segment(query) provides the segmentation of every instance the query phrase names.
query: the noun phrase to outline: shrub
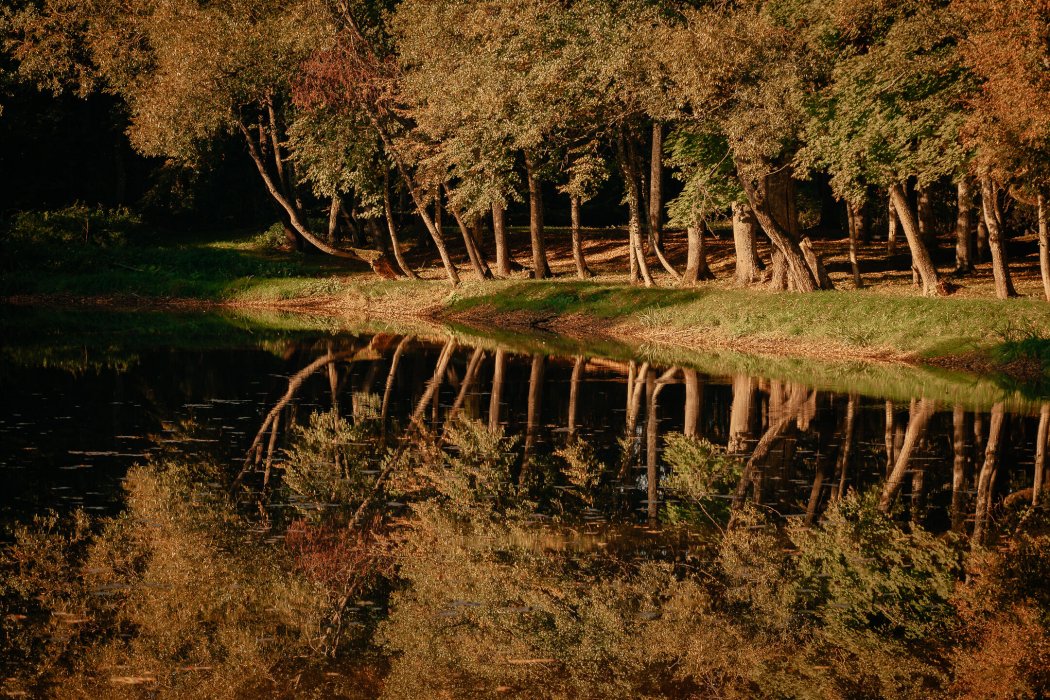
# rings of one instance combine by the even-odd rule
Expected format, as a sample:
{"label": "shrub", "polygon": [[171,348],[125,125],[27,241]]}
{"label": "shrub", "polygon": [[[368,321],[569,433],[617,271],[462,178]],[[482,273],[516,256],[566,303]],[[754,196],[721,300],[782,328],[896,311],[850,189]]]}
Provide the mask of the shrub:
{"label": "shrub", "polygon": [[63,209],[51,211],[26,211],[17,213],[12,220],[7,233],[8,241],[34,244],[93,245],[106,248],[124,245],[142,230],[142,222],[138,215],[125,208],[109,209],[100,207],[92,208],[82,204],[75,204]]}

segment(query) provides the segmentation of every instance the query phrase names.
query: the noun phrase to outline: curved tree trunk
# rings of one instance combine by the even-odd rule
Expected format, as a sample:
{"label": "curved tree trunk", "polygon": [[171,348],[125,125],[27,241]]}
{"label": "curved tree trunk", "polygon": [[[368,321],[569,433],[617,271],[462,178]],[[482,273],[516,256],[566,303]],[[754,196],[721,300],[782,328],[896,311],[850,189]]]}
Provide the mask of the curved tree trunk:
{"label": "curved tree trunk", "polygon": [[470,231],[463,221],[461,216],[457,209],[449,202],[448,209],[453,216],[460,230],[469,259],[474,270],[480,279],[492,279],[493,276],[489,268]]}
{"label": "curved tree trunk", "polygon": [[384,211],[394,257],[398,265],[404,274],[410,279],[418,279],[418,275],[414,272],[404,259],[400,242],[398,238],[396,223],[394,217],[391,195],[389,170],[384,167]]}
{"label": "curved tree trunk", "polygon": [[1012,297],[1017,295],[1012,283],[1003,238],[1001,220],[996,199],[998,192],[998,188],[988,176],[981,177],[982,208],[988,233],[988,246],[992,260],[992,269],[996,295],[1000,299]]}
{"label": "curved tree trunk", "polygon": [[922,280],[923,294],[927,296],[935,296],[943,293],[939,278],[928,251],[920,236],[918,225],[912,212],[902,185],[898,183],[890,186],[891,200],[908,242],[911,251],[913,267],[917,270]]}
{"label": "curved tree trunk", "polygon": [[580,210],[581,202],[578,196],[573,195],[570,199],[571,211],[571,228],[572,250],[578,277],[581,279],[586,279],[594,276],[594,273],[588,268],[582,247],[582,235],[580,221]]}
{"label": "curved tree trunk", "polygon": [[1004,406],[1003,402],[994,403],[991,413],[989,433],[985,449],[984,461],[977,481],[976,508],[973,541],[977,546],[983,546],[986,540],[995,483],[998,467],[998,456],[999,444],[1004,418]]}
{"label": "curved tree trunk", "polygon": [[749,205],[743,202],[734,202],[732,206],[733,222],[733,234],[735,253],[735,279],[738,284],[747,285],[761,281],[762,277],[761,271],[763,267],[757,253],[757,231],[758,223]]}
{"label": "curved tree trunk", "polygon": [[1044,192],[1038,195],[1038,238],[1040,271],[1046,299],[1050,302],[1050,223],[1048,219],[1050,214],[1047,210],[1047,196]]}
{"label": "curved tree trunk", "polygon": [[499,204],[493,204],[491,208],[492,212],[492,216],[494,239],[496,254],[496,274],[502,277],[508,277],[511,273],[509,252],[507,247],[506,234],[506,216],[505,208]]}
{"label": "curved tree trunk", "polygon": [[535,279],[543,279],[551,277],[551,273],[545,251],[542,188],[531,156],[526,152],[525,163],[529,193],[530,215],[530,233],[533,258],[533,275]]}
{"label": "curved tree trunk", "polygon": [[974,264],[974,235],[972,215],[973,200],[969,176],[964,175],[959,178],[957,189],[956,254],[955,273],[960,275],[972,273]]}
{"label": "curved tree trunk", "polygon": [[896,457],[893,468],[888,477],[880,498],[879,509],[883,512],[889,512],[895,498],[904,482],[904,476],[908,469],[912,452],[925,431],[926,426],[935,409],[935,403],[924,398],[919,400],[913,399],[909,415],[909,421],[902,447]]}
{"label": "curved tree trunk", "polygon": [[814,273],[807,264],[799,243],[789,229],[776,220],[771,209],[768,194],[768,177],[760,178],[757,182],[742,174],[746,171],[739,162],[736,169],[741,173],[740,182],[755,216],[768,237],[783,257],[786,268],[796,290],[806,292],[818,290],[819,286]]}

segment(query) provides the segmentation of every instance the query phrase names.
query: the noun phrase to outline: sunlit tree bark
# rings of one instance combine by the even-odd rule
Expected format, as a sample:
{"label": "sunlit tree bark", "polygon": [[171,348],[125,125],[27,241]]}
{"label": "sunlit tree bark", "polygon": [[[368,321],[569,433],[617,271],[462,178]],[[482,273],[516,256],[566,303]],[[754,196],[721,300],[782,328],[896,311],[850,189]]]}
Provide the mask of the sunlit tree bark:
{"label": "sunlit tree bark", "polygon": [[995,482],[998,469],[999,451],[999,445],[1004,418],[1004,405],[1001,401],[992,406],[988,437],[985,448],[984,461],[978,477],[976,501],[976,511],[974,529],[972,538],[975,545],[983,546],[986,540]]}
{"label": "sunlit tree bark", "polygon": [[935,405],[930,399],[912,399],[909,415],[909,420],[903,443],[894,463],[893,469],[888,476],[881,495],[879,507],[884,513],[889,511],[904,482],[904,478],[910,464],[912,452],[924,433],[927,424],[935,409]]}

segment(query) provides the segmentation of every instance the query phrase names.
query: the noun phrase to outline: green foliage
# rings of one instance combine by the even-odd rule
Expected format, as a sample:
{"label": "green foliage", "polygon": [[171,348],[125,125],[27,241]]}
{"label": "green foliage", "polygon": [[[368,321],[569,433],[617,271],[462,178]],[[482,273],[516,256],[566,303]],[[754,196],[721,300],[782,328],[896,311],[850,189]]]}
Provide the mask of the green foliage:
{"label": "green foliage", "polygon": [[26,211],[16,213],[10,223],[4,237],[6,241],[22,245],[45,244],[76,246],[84,245],[110,248],[126,244],[142,232],[142,222],[138,215],[124,208],[114,209],[92,208],[82,204],[76,204],[56,211]]}
{"label": "green foliage", "polygon": [[728,519],[729,503],[724,497],[736,484],[742,472],[743,465],[740,459],[728,456],[724,447],[714,444],[703,438],[686,436],[680,433],[669,433],[665,438],[663,457],[671,471],[663,485],[684,501],[667,506],[667,514],[673,520],[687,519],[702,525],[715,517],[719,523]]}
{"label": "green foliage", "polygon": [[724,136],[717,132],[701,131],[689,126],[682,126],[671,132],[664,142],[668,165],[675,168],[674,177],[683,183],[683,191],[668,203],[669,226],[693,226],[730,206],[734,202],[743,198],[739,183],[736,179],[731,150]]}

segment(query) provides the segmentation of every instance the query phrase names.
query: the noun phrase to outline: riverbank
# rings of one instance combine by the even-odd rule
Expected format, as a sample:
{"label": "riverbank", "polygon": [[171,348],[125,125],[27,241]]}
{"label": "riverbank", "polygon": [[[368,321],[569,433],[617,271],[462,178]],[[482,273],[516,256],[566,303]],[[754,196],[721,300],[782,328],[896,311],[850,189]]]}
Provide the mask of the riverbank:
{"label": "riverbank", "polygon": [[826,360],[932,364],[976,373],[1003,372],[1022,382],[1043,382],[1050,364],[1050,305],[1036,297],[1005,300],[961,295],[931,299],[908,294],[898,286],[806,294],[772,292],[762,288],[734,288],[715,259],[721,279],[689,288],[673,287],[669,278],[653,290],[632,286],[597,254],[604,240],[593,235],[598,276],[585,282],[564,274],[552,280],[515,279],[483,281],[467,279],[454,289],[431,267],[419,281],[383,281],[364,271],[348,271],[343,262],[319,256],[302,256],[261,247],[257,239],[203,240],[177,245],[82,250],[76,256],[43,250],[25,264],[5,270],[0,288],[7,303],[60,307],[77,306],[180,310],[239,308],[283,310],[355,318],[454,323],[489,331],[541,331],[593,342],[602,340],[704,351],[731,351],[755,355]]}

